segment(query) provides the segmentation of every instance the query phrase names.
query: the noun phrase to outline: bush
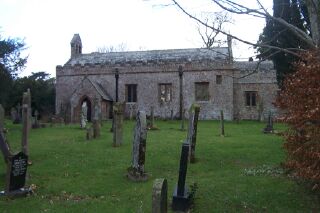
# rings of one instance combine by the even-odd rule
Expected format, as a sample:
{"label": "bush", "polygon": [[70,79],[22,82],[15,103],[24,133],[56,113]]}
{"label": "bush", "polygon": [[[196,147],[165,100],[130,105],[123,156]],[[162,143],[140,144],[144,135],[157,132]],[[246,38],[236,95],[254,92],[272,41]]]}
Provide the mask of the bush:
{"label": "bush", "polygon": [[286,142],[285,142],[284,146],[288,154],[285,166],[293,170],[295,175],[301,178],[311,181],[314,189],[320,190],[320,117],[320,50],[306,52],[302,57],[302,60],[296,64],[296,72],[285,79],[283,89],[280,93],[277,100],[277,105],[285,111],[284,121],[289,125],[288,131],[284,134]]}

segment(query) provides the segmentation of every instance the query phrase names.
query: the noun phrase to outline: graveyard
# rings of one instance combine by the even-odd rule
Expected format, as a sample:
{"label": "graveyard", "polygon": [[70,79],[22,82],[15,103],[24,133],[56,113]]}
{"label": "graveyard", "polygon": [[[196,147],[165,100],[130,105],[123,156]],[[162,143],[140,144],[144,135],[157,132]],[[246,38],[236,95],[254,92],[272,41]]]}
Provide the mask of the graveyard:
{"label": "graveyard", "polygon": [[[114,136],[120,133],[116,131],[109,132],[113,125],[111,121],[103,121],[101,128],[100,137],[86,139],[86,130],[81,128],[79,124],[66,125],[62,124],[49,125],[45,128],[31,129],[28,136],[28,156],[32,164],[28,166],[26,178],[26,186],[32,187],[33,193],[21,198],[0,197],[0,212],[82,212],[152,212],[152,194],[154,181],[159,178],[165,178],[168,185],[168,212],[172,212],[171,206],[174,190],[178,182],[180,157],[182,144],[188,137],[188,131],[181,131],[181,122],[176,120],[154,120],[157,130],[148,130],[144,141],[144,132],[134,136],[135,120],[125,120],[123,123],[122,144],[114,143]],[[254,121],[224,121],[224,132],[221,136],[220,121],[210,121],[198,121],[193,163],[188,163],[186,175],[186,184],[193,196],[192,212],[316,212],[320,210],[316,196],[310,192],[301,184],[297,184],[280,166],[285,159],[285,154],[282,137],[277,134],[263,134],[266,123]],[[145,143],[144,164],[143,172],[147,174],[146,180],[140,181],[134,181],[128,178],[128,168],[132,166],[132,149],[134,137]],[[5,120],[6,137],[11,148],[16,154],[21,148],[22,124],[13,124],[11,120]],[[6,188],[6,161],[0,160],[0,191]],[[274,123],[275,132],[281,133],[287,128],[284,124]],[[186,130],[189,122],[185,122]]]}

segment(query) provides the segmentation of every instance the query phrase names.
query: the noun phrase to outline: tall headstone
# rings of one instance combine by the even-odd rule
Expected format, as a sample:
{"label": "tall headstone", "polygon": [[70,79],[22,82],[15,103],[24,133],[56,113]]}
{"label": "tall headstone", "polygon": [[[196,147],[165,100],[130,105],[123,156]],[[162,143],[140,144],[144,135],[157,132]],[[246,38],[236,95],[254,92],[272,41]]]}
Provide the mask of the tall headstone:
{"label": "tall headstone", "polygon": [[22,117],[23,124],[22,131],[22,150],[24,154],[28,156],[29,154],[29,142],[28,137],[29,139],[30,124],[31,126],[30,112],[31,108],[27,105],[30,103],[30,97],[28,92],[26,92],[23,94]]}
{"label": "tall headstone", "polygon": [[167,180],[162,178],[161,179],[157,179],[154,181],[152,195],[152,213],[167,213]]}
{"label": "tall headstone", "polygon": [[20,103],[18,103],[16,109],[15,113],[14,111],[15,115],[15,116],[13,120],[13,124],[17,124],[21,123],[21,108]]}
{"label": "tall headstone", "polygon": [[135,181],[143,181],[147,180],[148,176],[146,172],[145,171],[145,160],[146,144],[147,132],[146,113],[143,111],[138,111],[136,118],[136,123],[134,131],[134,135],[132,151],[132,163],[131,167],[128,168],[128,178]]}
{"label": "tall headstone", "polygon": [[87,113],[88,107],[87,109],[87,104],[85,101],[82,105],[81,112],[81,117],[80,126],[83,130],[84,129],[86,128],[87,120]]}
{"label": "tall headstone", "polygon": [[35,110],[34,115],[34,121],[32,125],[32,128],[40,128],[40,124],[38,118],[39,114],[37,110]]}
{"label": "tall headstone", "polygon": [[181,131],[185,131],[185,110],[183,107],[182,112],[181,125],[180,129]]}
{"label": "tall headstone", "polygon": [[32,126],[32,115],[31,100],[31,93],[29,88],[28,87],[26,94],[26,103],[28,106],[28,126],[29,132]]}
{"label": "tall headstone", "polygon": [[190,194],[188,190],[188,188],[185,183],[186,179],[188,160],[189,144],[185,142],[182,145],[181,155],[180,159],[179,174],[178,185],[175,187],[172,200],[172,209],[175,211],[185,211],[189,209],[191,202]]}
{"label": "tall headstone", "polygon": [[124,104],[120,102],[116,102],[113,106],[113,112],[114,116],[113,121],[113,146],[116,147],[120,146],[122,145],[123,137],[123,118],[124,108]]}
{"label": "tall headstone", "polygon": [[220,134],[223,138],[225,136],[224,121],[224,114],[222,109],[220,112]]}
{"label": "tall headstone", "polygon": [[190,145],[189,157],[190,163],[194,163],[195,161],[195,151],[196,145],[197,127],[198,119],[200,110],[200,106],[195,104],[193,104],[190,109],[189,112],[189,123],[188,130],[187,141]]}
{"label": "tall headstone", "polygon": [[4,110],[1,104],[0,105],[0,148],[2,153],[4,157],[5,162],[7,162],[9,157],[11,156],[10,149],[9,145],[6,142],[5,136],[4,133]]}
{"label": "tall headstone", "polygon": [[99,120],[99,113],[100,109],[98,100],[97,97],[94,101],[94,109],[93,126],[93,137],[95,138],[99,138],[100,136],[101,124]]}
{"label": "tall headstone", "polygon": [[263,129],[263,132],[266,133],[273,133],[274,130],[273,125],[273,120],[271,111],[269,111],[269,113],[266,127]]}

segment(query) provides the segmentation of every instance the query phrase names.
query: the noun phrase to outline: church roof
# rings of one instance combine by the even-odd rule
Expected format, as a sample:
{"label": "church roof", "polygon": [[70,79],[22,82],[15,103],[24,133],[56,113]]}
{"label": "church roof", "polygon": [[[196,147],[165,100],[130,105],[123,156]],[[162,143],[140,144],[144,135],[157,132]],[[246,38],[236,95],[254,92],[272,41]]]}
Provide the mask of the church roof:
{"label": "church roof", "polygon": [[185,49],[156,50],[144,51],[115,52],[103,53],[98,53],[82,54],[74,58],[71,58],[65,65],[74,65],[78,64],[82,65],[89,64],[107,64],[130,63],[146,63],[153,62],[153,63],[169,61],[184,62],[189,62],[209,60],[210,61],[225,60],[229,60],[229,53],[227,47],[218,47],[220,48],[208,49],[203,48]]}

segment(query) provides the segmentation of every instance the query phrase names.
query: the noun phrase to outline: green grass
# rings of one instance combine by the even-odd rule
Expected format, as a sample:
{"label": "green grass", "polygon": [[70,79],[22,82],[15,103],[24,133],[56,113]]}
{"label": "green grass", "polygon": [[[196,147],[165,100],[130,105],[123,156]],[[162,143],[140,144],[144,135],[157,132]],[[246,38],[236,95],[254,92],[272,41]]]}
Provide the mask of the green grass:
{"label": "green grass", "polygon": [[[139,212],[151,212],[151,197],[153,181],[157,178],[166,178],[168,182],[168,200],[170,204],[173,189],[177,182],[181,147],[181,143],[186,139],[186,133],[179,130],[180,125],[179,121],[156,121],[159,131],[148,131],[146,161],[145,169],[151,176],[147,182],[141,183],[130,182],[125,176],[126,170],[131,164],[131,148],[134,121],[125,121],[124,144],[116,148],[112,147],[112,135],[109,131],[111,124],[106,122],[102,128],[101,138],[89,142],[85,140],[85,132],[76,125],[51,127],[31,130],[30,137],[30,159],[34,164],[28,168],[28,176],[27,185],[35,184],[37,187],[34,195],[24,198],[14,199],[0,198],[0,212]],[[225,123],[226,134],[223,138],[219,136],[219,121],[199,121],[198,128],[196,155],[197,162],[188,166],[187,181],[188,185],[196,182],[198,186],[193,212],[319,212],[320,208],[316,197],[308,192],[303,186],[297,184],[283,175],[247,175],[246,170],[254,170],[264,166],[277,167],[285,158],[285,154],[282,148],[282,139],[275,135],[267,135],[262,133],[263,123],[244,121],[239,124],[229,122]],[[21,125],[13,125],[7,120],[9,141],[16,151],[19,150],[21,138]],[[6,164],[0,159],[0,189],[4,189]],[[285,126],[277,124],[275,128],[284,130]]]}

